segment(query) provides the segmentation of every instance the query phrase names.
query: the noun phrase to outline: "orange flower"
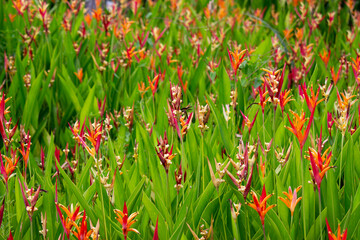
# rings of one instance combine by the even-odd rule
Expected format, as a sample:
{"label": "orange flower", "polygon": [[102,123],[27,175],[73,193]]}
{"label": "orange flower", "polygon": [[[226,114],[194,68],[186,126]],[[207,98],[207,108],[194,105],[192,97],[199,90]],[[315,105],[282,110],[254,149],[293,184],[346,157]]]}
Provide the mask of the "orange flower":
{"label": "orange flower", "polygon": [[348,107],[349,107],[357,100],[355,100],[351,102],[348,101],[354,97],[356,96],[354,95],[350,96],[346,96],[344,93],[340,93],[340,95],[338,91],[337,90],[337,95],[339,108],[343,111],[346,111]]}
{"label": "orange flower", "polygon": [[122,225],[122,227],[124,238],[126,240],[129,231],[136,232],[134,233],[140,234],[139,231],[133,228],[129,228],[136,222],[136,220],[132,220],[138,215],[138,212],[135,212],[128,216],[128,212],[126,204],[126,202],[124,202],[124,206],[123,211],[116,209],[114,211],[117,216],[116,218],[118,222]]}
{"label": "orange flower", "polygon": [[337,236],[333,233],[327,219],[326,218],[326,222],[328,231],[328,236],[329,240],[346,240],[347,236],[347,228],[341,235],[341,231],[340,224],[338,224],[338,227]]}
{"label": "orange flower", "polygon": [[289,95],[291,92],[291,90],[284,90],[284,91],[280,93],[279,102],[279,104],[281,108],[282,114],[284,111],[285,105],[289,102],[295,100],[293,99]]}
{"label": "orange flower", "polygon": [[140,82],[142,83],[138,83],[138,89],[141,94],[141,98],[143,98],[145,93],[146,93],[146,91],[151,87],[146,87],[145,89],[145,85],[144,82]]}
{"label": "orange flower", "polygon": [[288,42],[290,39],[293,35],[293,29],[285,29],[286,30],[283,30],[284,36]]}
{"label": "orange flower", "polygon": [[[23,157],[23,159],[25,163],[25,169],[27,168],[28,158],[29,160],[30,147],[31,143],[30,140],[27,144],[26,152],[24,148],[24,143],[21,143],[21,151],[19,148],[19,151]],[[29,138],[29,134],[28,132],[28,136]]]}
{"label": "orange flower", "polygon": [[3,176],[5,180],[6,186],[8,181],[8,180],[15,169],[19,159],[20,158],[16,157],[16,151],[12,150],[11,151],[12,158],[10,158],[6,156],[4,156],[4,157],[6,161],[4,166],[2,155],[1,157],[1,153],[0,155],[1,166],[0,167],[0,172]]}
{"label": "orange flower", "polygon": [[148,75],[148,81],[150,86],[151,92],[152,90],[153,98],[157,90],[159,79],[159,75],[156,75],[152,81]]}
{"label": "orange flower", "polygon": [[306,121],[305,114],[302,110],[302,112],[300,116],[296,113],[291,110],[290,111],[293,116],[294,116],[293,121],[293,123],[290,119],[289,115],[287,114],[289,122],[291,126],[291,128],[286,126],[285,127],[293,133],[297,138],[299,142],[301,153],[303,148],[303,147],[307,139],[311,126],[313,120],[313,116],[314,112],[313,111],[311,115],[306,129],[304,133],[302,131],[304,125]]}
{"label": "orange flower", "polygon": [[330,59],[331,51],[330,49],[328,52],[324,49],[322,53],[319,53],[319,55],[322,60],[326,66],[327,68],[329,60]]}
{"label": "orange flower", "polygon": [[259,86],[257,90],[258,90],[259,98],[260,102],[257,104],[261,106],[262,112],[264,116],[264,111],[266,103],[268,102],[269,98],[266,98],[266,96],[268,93],[268,91],[266,91],[266,87],[265,84],[261,86]]}
{"label": "orange flower", "polygon": [[241,114],[243,118],[243,128],[246,125],[248,127],[249,135],[255,122],[258,114],[258,110],[256,113],[254,117],[253,121],[250,121],[250,120],[247,115],[246,117],[240,109]]}
{"label": "orange flower", "polygon": [[247,50],[245,49],[241,51],[240,52],[240,47],[236,47],[234,51],[229,51],[228,49],[228,54],[230,59],[231,65],[233,69],[234,74],[236,77],[237,71],[238,69],[241,64],[244,60],[244,57],[247,55],[245,54]]}
{"label": "orange flower", "polygon": [[252,192],[253,202],[255,203],[247,203],[247,205],[257,211],[260,217],[262,225],[264,226],[264,222],[265,216],[268,211],[276,206],[275,204],[270,206],[266,208],[267,200],[274,194],[266,195],[265,183],[263,186],[263,188],[262,193],[260,197],[260,202],[255,192]]}
{"label": "orange flower", "polygon": [[340,77],[342,66],[341,64],[337,73],[335,73],[334,67],[332,67],[330,68],[332,79],[334,83],[335,86]]}
{"label": "orange flower", "polygon": [[288,192],[283,192],[283,194],[285,194],[287,198],[288,199],[285,199],[281,197],[278,198],[289,208],[291,212],[291,215],[292,217],[296,206],[302,198],[302,197],[297,198],[297,192],[303,187],[301,186],[297,187],[293,192],[290,186]]}
{"label": "orange flower", "polygon": [[88,26],[92,25],[91,24],[92,18],[90,14],[88,13],[87,13],[84,18],[86,23],[87,23]]}
{"label": "orange flower", "polygon": [[74,72],[75,76],[79,79],[80,83],[82,83],[83,77],[83,70],[81,67],[80,70],[79,68],[77,72]]}
{"label": "orange flower", "polygon": [[314,184],[316,184],[319,192],[320,194],[320,188],[322,180],[326,172],[332,168],[332,167],[329,166],[331,158],[332,153],[331,152],[328,154],[329,149],[330,151],[330,146],[322,155],[322,143],[323,145],[322,138],[322,132],[320,132],[320,136],[318,139],[318,148],[317,152],[315,149],[309,147],[309,157],[311,164],[311,171],[310,173],[312,177]]}
{"label": "orange flower", "polygon": [[125,36],[130,30],[130,26],[131,28],[132,23],[134,23],[134,21],[130,21],[126,18],[125,17],[122,24],[121,22],[123,36]]}
{"label": "orange flower", "polygon": [[80,227],[74,222],[72,222],[72,226],[74,226],[76,230],[76,233],[75,231],[71,231],[78,240],[89,240],[90,238],[90,236],[93,240],[92,235],[94,230],[90,229],[92,230],[87,231],[86,213],[84,209],[84,216],[82,217],[82,221]]}
{"label": "orange flower", "polygon": [[313,87],[312,85],[310,89],[311,93],[311,97],[309,97],[306,90],[307,90],[305,83],[301,85],[303,92],[308,108],[311,113],[314,111],[315,111],[316,106],[321,102],[325,100],[323,99],[317,101],[319,95],[320,89],[319,87],[315,96],[313,89]]}
{"label": "orange flower", "polygon": [[98,22],[101,20],[102,10],[101,8],[97,8],[97,9],[92,11],[92,17],[96,19],[97,23]]}
{"label": "orange flower", "polygon": [[297,40],[301,41],[303,37],[304,30],[301,28],[300,29],[298,28],[297,27],[295,35]]}
{"label": "orange flower", "polygon": [[14,14],[9,14],[8,16],[11,22],[14,22],[16,15]]}

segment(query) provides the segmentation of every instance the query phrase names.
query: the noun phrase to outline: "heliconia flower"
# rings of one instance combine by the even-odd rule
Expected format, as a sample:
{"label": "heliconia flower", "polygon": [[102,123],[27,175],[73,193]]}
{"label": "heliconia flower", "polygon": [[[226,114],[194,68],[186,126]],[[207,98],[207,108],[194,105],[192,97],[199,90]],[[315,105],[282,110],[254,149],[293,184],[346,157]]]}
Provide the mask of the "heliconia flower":
{"label": "heliconia flower", "polygon": [[167,101],[168,109],[168,111],[166,111],[166,114],[168,118],[169,125],[175,129],[178,135],[178,136],[180,140],[182,135],[178,124],[177,116],[174,113],[174,112],[177,113],[177,111],[172,109],[171,105],[170,105],[169,101]]}
{"label": "heliconia flower", "polygon": [[[28,188],[25,182],[22,184],[19,178],[19,183],[20,185],[23,198],[27,213],[29,217],[30,221],[32,221],[32,218],[33,214],[37,209],[35,206],[37,202],[41,188],[41,186],[39,186],[35,192],[34,188],[28,189]],[[25,187],[25,191],[24,189]]]}
{"label": "heliconia flower", "polygon": [[262,79],[267,89],[268,95],[269,95],[269,99],[273,104],[275,110],[278,104],[281,91],[283,83],[286,65],[285,63],[282,72],[280,69],[271,71],[267,69],[261,69],[266,72]]}
{"label": "heliconia flower", "polygon": [[266,98],[266,95],[269,93],[266,91],[266,87],[264,83],[263,85],[258,87],[258,93],[260,102],[257,104],[261,106],[262,112],[264,116],[264,111],[266,103],[268,102],[269,98]]}
{"label": "heliconia flower", "polygon": [[104,114],[105,110],[106,98],[106,94],[103,100],[103,101],[99,99],[97,101],[98,108],[101,119],[102,118]]}
{"label": "heliconia flower", "polygon": [[161,32],[160,28],[156,27],[154,27],[151,31],[152,34],[154,38],[155,44],[156,46],[156,44],[160,39],[163,35],[167,29],[168,28],[163,28],[165,29]]}
{"label": "heliconia flower", "polygon": [[285,105],[289,102],[295,100],[290,97],[292,96],[289,96],[291,92],[291,90],[284,90],[284,91],[280,93],[279,99],[279,103],[282,113],[284,112]]}
{"label": "heliconia flower", "polygon": [[9,236],[7,240],[13,240],[13,237],[11,232],[10,230]]}
{"label": "heliconia flower", "polygon": [[211,179],[216,189],[218,190],[219,187],[222,182],[224,182],[226,181],[222,179],[223,177],[224,176],[219,176],[219,178],[216,178],[210,162],[208,158],[208,163]]}
{"label": "heliconia flower", "polygon": [[[57,212],[60,218],[61,223],[64,229],[66,235],[69,240],[70,238],[70,233],[72,229],[73,225],[73,221],[74,222],[82,217],[80,213],[79,214],[80,207],[78,206],[74,211],[73,209],[73,205],[72,205],[67,208],[58,202],[58,194],[57,185],[57,181],[56,179],[55,190],[55,204]],[[61,211],[61,209],[65,212],[66,216],[66,219],[63,215]]]}
{"label": "heliconia flower", "polygon": [[297,138],[299,142],[300,146],[300,150],[302,151],[304,145],[308,137],[313,120],[314,115],[314,111],[312,112],[307,126],[304,132],[303,133],[303,128],[306,121],[305,114],[302,110],[302,112],[300,116],[296,113],[291,110],[290,111],[293,116],[294,116],[293,121],[293,123],[290,119],[289,115],[287,114],[289,122],[291,126],[291,127],[284,126],[293,133]]}
{"label": "heliconia flower", "polygon": [[319,87],[315,96],[313,89],[313,86],[310,87],[311,96],[309,97],[306,90],[307,90],[307,88],[305,84],[303,84],[301,85],[303,92],[309,111],[311,112],[315,111],[316,106],[321,102],[325,100],[323,99],[319,100],[319,101],[317,100],[319,95],[320,89]]}
{"label": "heliconia flower", "polygon": [[184,174],[183,173],[181,164],[180,164],[177,170],[176,169],[174,173],[175,177],[176,185],[174,186],[177,191],[178,195],[180,190],[182,188],[183,188],[182,182],[185,182],[186,178],[186,170]]}
{"label": "heliconia flower", "polygon": [[327,102],[329,96],[333,86],[333,85],[331,82],[329,86],[327,86],[327,79],[326,77],[325,83],[322,87],[319,83],[319,87],[321,91],[322,96],[324,97],[324,101]]}
{"label": "heliconia flower", "polygon": [[231,118],[230,116],[231,112],[229,104],[224,105],[226,106],[222,105],[223,112],[223,116],[224,116],[226,122],[228,122]]}
{"label": "heliconia flower", "polygon": [[125,126],[129,128],[129,131],[131,131],[133,126],[134,118],[134,102],[132,106],[132,107],[127,106],[125,111],[125,109],[123,109],[123,111],[124,117],[126,121],[126,122]]}
{"label": "heliconia flower", "polygon": [[199,122],[198,129],[199,127],[202,133],[209,127],[205,124],[207,123],[210,116],[210,109],[208,105],[206,104],[205,106],[201,106],[198,99],[197,100],[197,105],[196,103],[195,114],[196,118]]}
{"label": "heliconia flower", "polygon": [[339,107],[341,111],[347,111],[357,100],[350,101],[351,99],[355,97],[355,95],[340,93],[337,90],[338,107]]}
{"label": "heliconia flower", "polygon": [[30,2],[24,1],[26,0],[12,0],[13,6],[15,8],[19,15],[23,16],[23,15],[25,11],[29,6]]}
{"label": "heliconia flower", "polygon": [[335,122],[332,116],[332,113],[328,112],[327,115],[327,127],[330,135],[331,137],[331,130],[334,123]]}
{"label": "heliconia flower", "polygon": [[330,48],[329,51],[327,51],[324,49],[322,53],[319,53],[320,58],[321,58],[327,68],[329,60],[330,58],[331,52]]}
{"label": "heliconia flower", "polygon": [[188,81],[184,82],[186,83],[184,85],[183,79],[182,77],[184,72],[181,65],[178,65],[177,68],[177,72],[178,78],[184,92],[185,93],[186,93]]}
{"label": "heliconia flower", "polygon": [[329,240],[346,240],[347,238],[347,228],[342,234],[341,231],[340,224],[338,224],[337,235],[335,235],[332,231],[327,219],[326,217],[327,231],[328,229],[328,236]]}
{"label": "heliconia flower", "polygon": [[352,31],[348,30],[347,29],[346,40],[350,45],[351,46],[355,39],[356,35],[356,33],[354,32],[354,28]]}
{"label": "heliconia flower", "polygon": [[156,223],[156,224],[154,232],[153,240],[159,240],[158,231],[158,217]]}
{"label": "heliconia flower", "polygon": [[334,19],[336,13],[334,10],[333,12],[329,12],[328,15],[329,19],[328,17],[327,23],[328,21],[328,26],[329,28],[333,25]]}
{"label": "heliconia flower", "polygon": [[0,209],[0,228],[2,223],[3,217],[5,206],[5,198],[4,196],[2,203],[2,205]]}
{"label": "heliconia flower", "polygon": [[150,31],[146,32],[145,36],[144,35],[145,32],[142,32],[141,35],[141,37],[138,33],[136,37],[135,37],[134,35],[134,39],[137,38],[138,41],[141,49],[142,48],[144,47],[146,43],[150,32],[148,32]]}
{"label": "heliconia flower", "polygon": [[317,186],[319,193],[322,180],[325,175],[326,172],[332,168],[333,167],[329,166],[332,154],[331,151],[329,154],[330,147],[326,149],[324,153],[322,153],[322,143],[323,145],[322,138],[322,132],[320,132],[320,136],[318,140],[318,149],[316,150],[312,148],[309,147],[309,157],[311,164],[311,169],[312,171],[310,172],[314,182]]}
{"label": "heliconia flower", "polygon": [[291,215],[292,217],[294,212],[296,206],[302,198],[302,197],[297,198],[297,192],[303,187],[301,186],[298,187],[293,191],[290,186],[288,192],[284,192],[282,193],[286,195],[286,199],[279,197],[280,200],[290,209]]}
{"label": "heliconia flower", "polygon": [[[253,163],[249,164],[249,154],[254,150],[249,151],[249,147],[247,143],[246,147],[245,147],[243,142],[241,141],[238,147],[239,151],[236,157],[239,161],[240,162],[234,162],[230,157],[229,159],[236,171],[236,175],[238,176],[238,179],[233,176],[227,169],[227,166],[225,170],[228,175],[232,181],[238,189],[243,195],[245,201],[250,189],[253,172]],[[247,179],[247,180],[244,187],[242,184],[242,182]],[[250,165],[251,170],[249,175],[249,165]]]}
{"label": "heliconia flower", "polygon": [[128,212],[126,204],[126,202],[124,202],[124,206],[123,211],[116,209],[114,211],[117,216],[116,219],[122,226],[123,233],[124,237],[125,240],[127,239],[128,232],[132,231],[138,234],[140,234],[139,231],[133,228],[131,228],[131,224],[132,225],[137,221],[133,219],[140,213],[136,212],[132,213],[129,217],[128,214]]}
{"label": "heliconia flower", "polygon": [[79,68],[77,72],[74,72],[75,76],[77,77],[80,82],[81,83],[82,83],[83,77],[83,70],[81,67],[80,70]]}
{"label": "heliconia flower", "polygon": [[75,237],[79,240],[90,240],[90,236],[92,240],[93,229],[87,230],[86,214],[85,210],[84,210],[80,227],[74,222],[72,222],[72,225],[75,227],[76,231],[71,231]]}
{"label": "heliconia flower", "polygon": [[166,131],[165,130],[164,137],[163,139],[160,135],[160,138],[156,140],[158,143],[156,149],[155,149],[158,156],[167,174],[170,166],[172,163],[172,161],[171,161],[176,155],[177,154],[173,154],[173,146],[170,148],[167,137]]}
{"label": "heliconia flower", "polygon": [[87,133],[84,135],[86,139],[88,139],[95,150],[96,153],[98,153],[102,137],[103,131],[103,123],[102,121],[100,125],[95,119],[94,123],[91,123],[89,118],[89,128],[86,126]]}
{"label": "heliconia flower", "polygon": [[284,154],[284,149],[278,149],[280,150],[275,149],[275,154],[276,158],[281,165],[284,166],[287,162],[289,158],[292,148],[292,142],[291,142],[285,155]]}
{"label": "heliconia flower", "polygon": [[201,238],[198,237],[196,233],[192,230],[189,224],[187,222],[187,225],[190,231],[193,236],[193,239],[197,240],[212,239],[213,237],[213,226],[214,220],[212,217],[211,220],[210,228],[205,230],[203,225],[200,225],[200,230]]}
{"label": "heliconia flower", "polygon": [[139,83],[138,84],[138,89],[141,95],[141,98],[143,98],[145,93],[148,92],[146,91],[150,89],[150,88],[149,86],[145,88],[145,83],[143,82]]}
{"label": "heliconia flower", "polygon": [[262,193],[259,200],[255,192],[252,191],[253,203],[247,203],[248,207],[249,206],[258,212],[262,225],[264,225],[265,216],[268,211],[276,206],[275,204],[268,207],[266,207],[267,203],[267,200],[274,194],[267,195],[266,192],[265,183],[263,186]]}
{"label": "heliconia flower", "polygon": [[241,110],[240,111],[244,119],[243,120],[243,128],[246,125],[248,128],[249,136],[250,134],[250,133],[255,122],[259,111],[257,111],[254,117],[253,121],[249,121],[251,120],[246,116],[245,116]]}
{"label": "heliconia flower", "polygon": [[[74,128],[74,130],[71,126],[69,122],[69,125],[71,130],[73,134],[75,139],[78,143],[78,144],[83,146],[92,157],[95,158],[95,154],[96,152],[95,147],[91,148],[87,145],[84,139],[84,135],[85,119],[81,130],[79,135],[78,131],[79,133],[79,123],[77,122],[75,123]],[[100,146],[100,143],[99,144]]]}
{"label": "heliconia flower", "polygon": [[241,49],[242,48],[238,47],[233,51],[229,51],[229,49],[226,51],[228,51],[228,55],[230,60],[233,71],[233,73],[235,76],[236,77],[238,69],[242,62],[243,62],[246,55],[246,51],[248,51],[245,49],[241,51]]}
{"label": "heliconia flower", "polygon": [[47,224],[47,216],[46,211],[44,215],[43,214],[41,211],[41,220],[42,230],[39,231],[39,233],[44,237],[42,238],[47,239],[47,231],[48,233]]}
{"label": "heliconia flower", "polygon": [[25,152],[24,145],[23,141],[21,144],[21,149],[19,149],[19,151],[23,157],[24,163],[25,163],[25,167],[24,171],[26,171],[28,161],[29,157],[30,149],[31,142],[29,136],[29,130],[27,134],[27,139],[28,139],[30,140],[26,143],[27,147]]}
{"label": "heliconia flower", "polygon": [[264,156],[266,156],[269,151],[270,151],[273,140],[273,137],[269,142],[265,142],[265,144],[264,142],[265,148],[263,146],[260,140],[260,137],[258,137],[258,145],[259,145]]}
{"label": "heliconia flower", "polygon": [[42,145],[41,148],[40,156],[41,162],[41,168],[44,173],[45,167],[45,161],[44,163],[45,158],[45,154]]}
{"label": "heliconia flower", "polygon": [[337,73],[335,72],[334,67],[331,67],[330,70],[333,82],[334,82],[334,85],[336,85],[340,77],[342,66],[342,64],[341,64]]}
{"label": "heliconia flower", "polygon": [[230,205],[231,215],[234,220],[235,221],[236,221],[239,214],[240,214],[241,206],[242,206],[240,202],[237,204],[233,203],[231,199],[229,199]]}
{"label": "heliconia flower", "polygon": [[352,59],[352,63],[351,64],[354,76],[356,81],[357,81],[357,82],[359,86],[360,80],[360,55],[357,55],[356,59],[352,58],[350,59]]}
{"label": "heliconia flower", "polygon": [[292,36],[293,36],[293,29],[285,29],[284,31],[283,29],[284,36],[287,41],[289,41]]}
{"label": "heliconia flower", "polygon": [[190,127],[192,121],[193,115],[192,111],[185,122],[184,116],[181,116],[179,120],[180,120],[181,128],[182,126],[181,131],[181,135],[183,139],[184,137],[185,136],[187,132]]}
{"label": "heliconia flower", "polygon": [[259,174],[259,176],[260,174],[262,178],[265,178],[266,170],[265,159],[264,162],[262,156],[260,156],[260,160],[258,164],[257,162],[257,167]]}
{"label": "heliconia flower", "polygon": [[95,10],[96,9],[92,10],[92,17],[96,19],[97,23],[98,22],[101,20],[102,12],[102,8],[98,8]]}
{"label": "heliconia flower", "polygon": [[170,92],[171,102],[170,102],[173,114],[177,117],[175,118],[179,118],[181,113],[181,106],[180,108],[182,101],[182,91],[180,86],[178,85],[173,85],[170,81]]}
{"label": "heliconia flower", "polygon": [[79,130],[80,126],[79,122],[77,121],[75,122],[73,128],[68,122],[71,131],[73,135],[73,137],[80,146],[81,142],[82,138],[83,140],[84,135],[84,131],[85,123],[86,119],[84,119],[84,122],[83,122],[81,130]]}
{"label": "heliconia flower", "polygon": [[148,80],[150,88],[152,92],[153,98],[157,90],[159,79],[159,75],[156,75],[153,79],[152,81],[148,75]]}
{"label": "heliconia flower", "polygon": [[17,165],[19,159],[20,158],[16,157],[16,152],[15,150],[11,150],[11,158],[4,156],[4,157],[6,161],[4,166],[2,155],[1,157],[1,153],[0,155],[1,166],[0,167],[0,172],[2,175],[5,181],[6,187],[9,179],[14,171]]}

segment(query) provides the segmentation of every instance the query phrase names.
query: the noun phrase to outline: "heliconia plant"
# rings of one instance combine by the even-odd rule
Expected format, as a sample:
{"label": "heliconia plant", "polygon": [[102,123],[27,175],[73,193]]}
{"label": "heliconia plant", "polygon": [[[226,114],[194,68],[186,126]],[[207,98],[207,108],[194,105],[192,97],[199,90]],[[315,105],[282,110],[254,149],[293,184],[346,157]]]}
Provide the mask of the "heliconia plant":
{"label": "heliconia plant", "polygon": [[360,239],[360,169],[359,165],[360,105],[359,99],[360,81],[360,13],[356,1],[223,1],[133,0],[125,1],[81,0],[51,1],[2,0],[0,10],[0,206],[0,239],[105,239],[289,239]]}

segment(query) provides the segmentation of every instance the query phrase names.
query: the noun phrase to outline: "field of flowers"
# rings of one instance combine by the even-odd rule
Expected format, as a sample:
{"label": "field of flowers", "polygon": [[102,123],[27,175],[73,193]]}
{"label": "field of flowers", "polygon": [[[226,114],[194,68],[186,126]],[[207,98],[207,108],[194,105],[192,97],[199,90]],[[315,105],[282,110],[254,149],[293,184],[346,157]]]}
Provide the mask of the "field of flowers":
{"label": "field of flowers", "polygon": [[360,209],[360,105],[358,100],[360,85],[360,4],[353,0],[224,1],[146,0],[96,1],[95,9],[86,9],[82,0],[2,0],[0,6],[0,174],[0,239],[159,239],[163,240],[214,239],[360,239]]}

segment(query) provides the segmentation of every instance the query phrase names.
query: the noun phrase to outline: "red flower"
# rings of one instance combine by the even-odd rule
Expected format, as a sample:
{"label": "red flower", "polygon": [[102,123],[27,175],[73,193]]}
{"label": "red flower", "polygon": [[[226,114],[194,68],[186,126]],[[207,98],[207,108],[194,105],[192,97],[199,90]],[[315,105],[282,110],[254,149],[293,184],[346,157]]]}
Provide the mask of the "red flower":
{"label": "red flower", "polygon": [[277,205],[272,205],[266,208],[267,200],[274,194],[267,195],[266,192],[265,185],[263,185],[263,188],[262,193],[260,197],[260,202],[255,192],[252,192],[253,202],[255,203],[247,203],[247,205],[248,205],[257,211],[260,217],[262,225],[264,225],[264,221],[266,213],[271,209],[275,207]]}
{"label": "red flower", "polygon": [[126,202],[124,202],[124,206],[123,211],[116,209],[114,211],[117,216],[116,218],[118,222],[122,225],[122,227],[124,238],[126,240],[129,231],[136,232],[134,233],[140,234],[139,231],[133,228],[129,228],[136,222],[136,220],[132,220],[138,215],[138,212],[135,212],[128,216],[128,212],[126,204]]}
{"label": "red flower", "polygon": [[337,236],[333,233],[327,219],[326,220],[327,227],[328,231],[328,234],[329,240],[346,240],[347,236],[347,228],[341,235],[341,231],[340,224],[338,224],[338,227]]}

